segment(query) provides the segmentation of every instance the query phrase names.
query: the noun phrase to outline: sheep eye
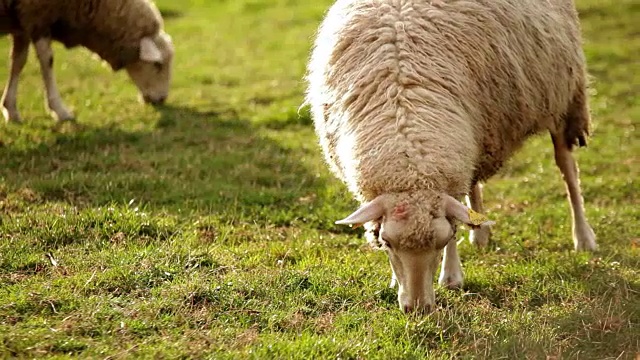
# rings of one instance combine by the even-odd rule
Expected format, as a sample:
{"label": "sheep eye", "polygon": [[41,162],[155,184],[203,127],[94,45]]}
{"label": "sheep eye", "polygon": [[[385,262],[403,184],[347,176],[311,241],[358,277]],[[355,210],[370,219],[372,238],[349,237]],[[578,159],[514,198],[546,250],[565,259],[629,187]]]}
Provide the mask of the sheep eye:
{"label": "sheep eye", "polygon": [[380,236],[379,241],[383,247],[388,248],[386,249],[390,249],[392,248],[389,242],[385,239],[381,237]]}
{"label": "sheep eye", "polygon": [[159,72],[162,70],[163,66],[162,62],[154,62],[153,64],[156,70]]}

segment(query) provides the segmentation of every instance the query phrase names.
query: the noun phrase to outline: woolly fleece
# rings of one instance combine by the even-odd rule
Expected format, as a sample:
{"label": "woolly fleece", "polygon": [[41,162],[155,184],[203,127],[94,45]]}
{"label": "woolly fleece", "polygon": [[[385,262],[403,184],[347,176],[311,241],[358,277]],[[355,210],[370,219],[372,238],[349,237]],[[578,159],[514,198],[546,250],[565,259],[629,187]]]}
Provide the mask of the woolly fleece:
{"label": "woolly fleece", "polygon": [[367,202],[384,193],[422,192],[422,199],[444,192],[458,199],[469,193],[471,186],[494,175],[527,138],[544,131],[564,135],[568,146],[585,145],[589,130],[589,113],[586,95],[586,72],[577,13],[572,0],[526,1],[504,0],[453,1],[369,0],[338,0],[330,9],[319,29],[308,67],[306,102],[310,104],[316,132],[329,167],[344,182],[360,202]]}

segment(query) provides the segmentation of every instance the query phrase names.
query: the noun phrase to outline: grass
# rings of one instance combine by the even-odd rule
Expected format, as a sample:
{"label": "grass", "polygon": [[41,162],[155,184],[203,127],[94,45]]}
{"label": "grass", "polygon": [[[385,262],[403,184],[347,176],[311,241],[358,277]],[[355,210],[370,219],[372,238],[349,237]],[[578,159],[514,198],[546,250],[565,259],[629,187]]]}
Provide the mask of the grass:
{"label": "grass", "polygon": [[[462,292],[437,288],[438,311],[426,318],[407,317],[397,309],[395,291],[387,288],[390,270],[385,254],[368,249],[359,231],[333,225],[333,221],[351,212],[357,205],[324,165],[307,112],[297,113],[304,87],[302,78],[312,36],[330,1],[277,0],[183,1],[158,0],[177,47],[175,78],[168,106],[158,110],[136,103],[136,92],[124,73],[113,74],[82,49],[67,51],[56,44],[56,70],[62,95],[77,114],[83,129],[52,132],[52,121],[44,111],[40,75],[33,52],[22,78],[19,102],[25,125],[0,125],[0,358],[66,357],[99,358],[354,358],[373,359],[422,358],[634,359],[640,356],[640,199],[638,195],[640,103],[640,35],[638,2],[630,0],[578,0],[593,83],[594,134],[588,148],[577,151],[588,215],[598,235],[600,250],[594,255],[573,253],[570,235],[570,218],[561,177],[553,162],[552,147],[547,136],[535,138],[484,188],[489,216],[497,221],[492,248],[480,252],[466,242],[460,247],[467,281]],[[8,54],[9,40],[0,39],[0,53]],[[7,66],[2,66],[0,78],[6,79]]]}

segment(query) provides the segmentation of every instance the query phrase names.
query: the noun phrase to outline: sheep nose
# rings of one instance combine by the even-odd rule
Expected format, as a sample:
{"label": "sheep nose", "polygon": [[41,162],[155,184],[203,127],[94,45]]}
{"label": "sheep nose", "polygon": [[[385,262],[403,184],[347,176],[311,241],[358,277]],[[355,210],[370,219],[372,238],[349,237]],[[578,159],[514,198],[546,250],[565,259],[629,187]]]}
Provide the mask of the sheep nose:
{"label": "sheep nose", "polygon": [[406,304],[401,307],[404,313],[408,314],[411,313],[424,314],[428,314],[432,312],[434,310],[435,306],[431,304],[418,304],[417,306],[414,304]]}
{"label": "sheep nose", "polygon": [[163,96],[157,97],[157,98],[146,95],[144,95],[143,98],[146,103],[153,105],[160,105],[164,104],[165,101],[167,96]]}

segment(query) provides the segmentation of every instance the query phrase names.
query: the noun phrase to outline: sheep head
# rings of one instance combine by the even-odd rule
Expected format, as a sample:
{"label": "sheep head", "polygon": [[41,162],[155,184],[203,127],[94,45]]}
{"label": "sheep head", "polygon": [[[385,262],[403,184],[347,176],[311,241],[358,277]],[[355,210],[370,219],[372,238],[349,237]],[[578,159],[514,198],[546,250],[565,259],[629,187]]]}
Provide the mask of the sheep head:
{"label": "sheep head", "polygon": [[356,226],[367,223],[367,226],[375,228],[374,235],[370,241],[374,242],[387,252],[393,274],[399,283],[398,296],[399,307],[405,312],[417,311],[428,312],[435,306],[435,294],[433,286],[434,277],[442,250],[450,241],[455,241],[456,219],[472,227],[492,225],[489,220],[474,218],[475,213],[450,195],[429,190],[417,191],[380,195],[371,201],[364,204],[357,210],[346,218],[335,223]]}
{"label": "sheep head", "polygon": [[174,53],[174,49],[172,41],[169,35],[161,31],[154,36],[145,37],[140,40],[140,52],[138,61],[129,64],[126,68],[129,75],[138,88],[142,99],[147,103],[158,105],[163,103],[168,95],[172,72],[172,62]]}

